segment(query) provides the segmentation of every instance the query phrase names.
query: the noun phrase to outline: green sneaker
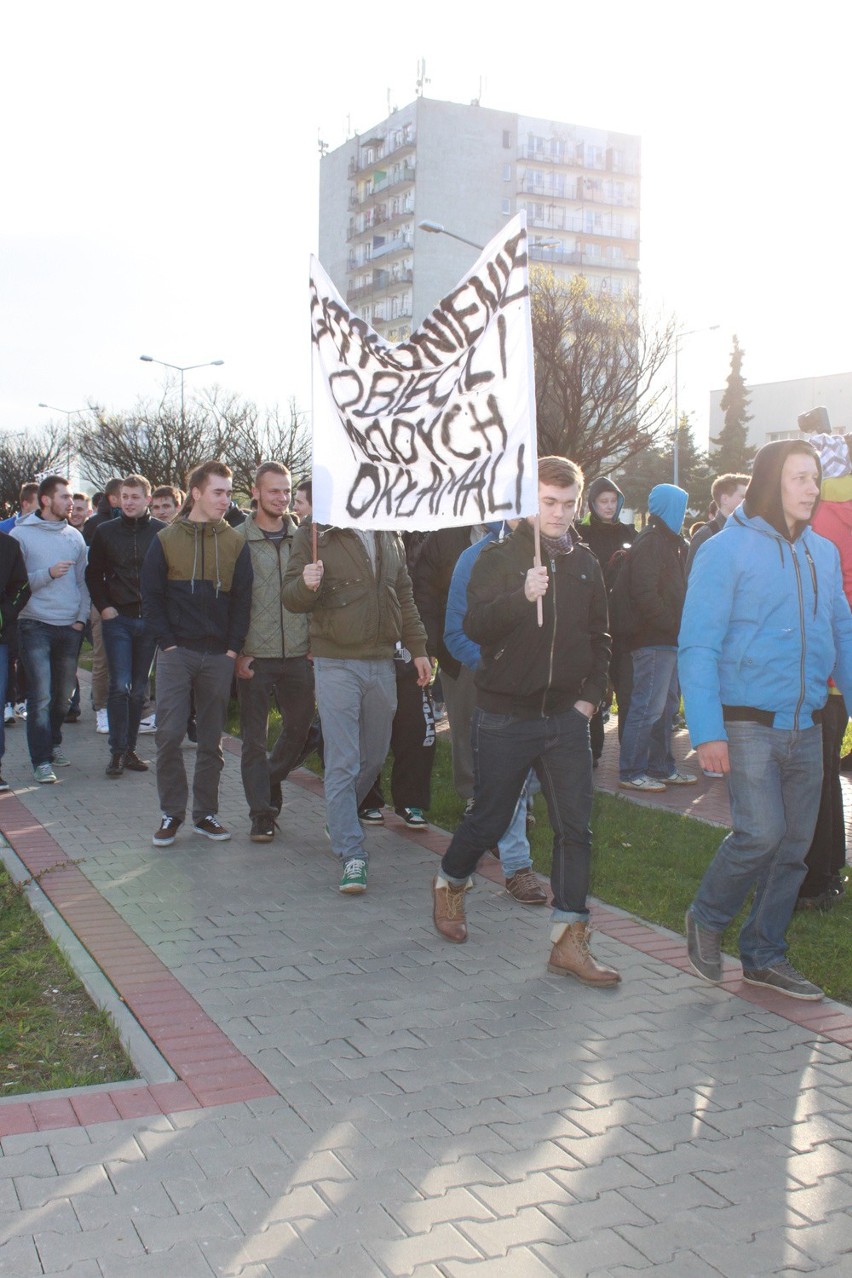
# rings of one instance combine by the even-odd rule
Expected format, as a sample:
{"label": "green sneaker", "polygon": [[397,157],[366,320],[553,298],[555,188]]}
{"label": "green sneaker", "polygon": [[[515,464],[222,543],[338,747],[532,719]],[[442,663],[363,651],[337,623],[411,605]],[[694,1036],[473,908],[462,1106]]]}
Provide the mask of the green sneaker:
{"label": "green sneaker", "polygon": [[50,763],[48,762],[39,765],[34,768],[34,779],[37,783],[44,784],[51,784],[57,781],[56,776]]}
{"label": "green sneaker", "polygon": [[66,767],[71,765],[71,759],[59,749],[54,749],[53,756],[51,762],[53,767]]}
{"label": "green sneaker", "polygon": [[339,886],[339,892],[347,894],[360,894],[366,891],[367,885],[367,861],[361,858],[353,858],[345,862],[343,872]]}

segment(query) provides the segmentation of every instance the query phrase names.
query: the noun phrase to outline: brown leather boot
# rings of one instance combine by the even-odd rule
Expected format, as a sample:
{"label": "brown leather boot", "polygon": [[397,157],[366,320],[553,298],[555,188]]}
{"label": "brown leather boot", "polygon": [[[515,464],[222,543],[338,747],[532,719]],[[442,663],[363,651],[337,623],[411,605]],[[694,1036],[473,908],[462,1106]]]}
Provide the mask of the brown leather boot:
{"label": "brown leather boot", "polygon": [[439,877],[433,879],[433,918],[436,929],[444,938],[454,943],[464,943],[467,939],[467,933],[464,902],[466,885],[458,886],[442,881],[444,885],[439,887]]}
{"label": "brown leather boot", "polygon": [[591,954],[589,948],[590,929],[588,924],[583,921],[565,925],[561,936],[554,942],[547,968],[549,972],[572,977],[589,986],[606,987],[613,986],[620,982],[620,974],[614,969],[598,963]]}

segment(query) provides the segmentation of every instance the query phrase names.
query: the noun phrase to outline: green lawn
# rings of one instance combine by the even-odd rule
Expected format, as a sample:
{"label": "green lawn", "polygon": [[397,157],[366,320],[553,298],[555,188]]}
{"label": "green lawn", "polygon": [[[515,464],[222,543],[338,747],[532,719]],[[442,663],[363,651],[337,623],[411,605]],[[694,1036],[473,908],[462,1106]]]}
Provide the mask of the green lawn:
{"label": "green lawn", "polygon": [[95,1008],[79,980],[30,907],[25,896],[0,865],[0,1092],[0,1096],[112,1082],[138,1076],[125,1054],[108,1014]]}

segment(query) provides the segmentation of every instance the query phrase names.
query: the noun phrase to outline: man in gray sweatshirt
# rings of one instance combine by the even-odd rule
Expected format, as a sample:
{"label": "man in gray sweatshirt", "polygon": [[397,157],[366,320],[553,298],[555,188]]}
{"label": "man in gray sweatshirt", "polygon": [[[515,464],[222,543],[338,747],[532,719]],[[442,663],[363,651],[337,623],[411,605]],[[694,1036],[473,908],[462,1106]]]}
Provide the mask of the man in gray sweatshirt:
{"label": "man in gray sweatshirt", "polygon": [[85,582],[86,546],[81,534],[68,523],[72,500],[66,479],[52,474],[41,481],[38,491],[38,510],[18,523],[10,535],[20,542],[31,590],[31,598],[18,617],[19,652],[28,678],[27,741],[36,782],[55,783],[54,766],[67,766],[70,761],[61,751],[62,726],[73,691],[83,628],[89,615],[90,601]]}

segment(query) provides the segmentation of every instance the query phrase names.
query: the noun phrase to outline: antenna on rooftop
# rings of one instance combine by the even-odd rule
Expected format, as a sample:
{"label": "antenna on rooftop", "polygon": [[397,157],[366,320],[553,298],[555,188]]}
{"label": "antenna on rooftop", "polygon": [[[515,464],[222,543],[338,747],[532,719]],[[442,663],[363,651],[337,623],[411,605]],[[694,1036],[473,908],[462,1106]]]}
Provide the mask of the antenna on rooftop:
{"label": "antenna on rooftop", "polygon": [[426,65],[425,58],[421,58],[418,62],[417,67],[416,96],[419,97],[423,96],[425,86],[432,82],[426,75]]}
{"label": "antenna on rooftop", "polygon": [[327,155],[329,148],[328,143],[323,140],[320,135],[320,131],[318,128],[318,149],[321,157]]}

